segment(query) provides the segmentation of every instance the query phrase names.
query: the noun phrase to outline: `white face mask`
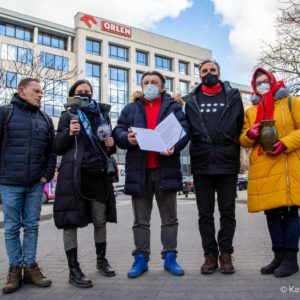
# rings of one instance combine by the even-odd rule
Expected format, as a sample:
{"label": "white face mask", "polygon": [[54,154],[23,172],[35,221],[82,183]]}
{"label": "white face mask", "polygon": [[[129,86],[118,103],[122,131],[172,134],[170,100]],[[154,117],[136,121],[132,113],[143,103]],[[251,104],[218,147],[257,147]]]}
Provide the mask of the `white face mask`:
{"label": "white face mask", "polygon": [[144,86],[143,90],[144,94],[144,98],[149,101],[152,101],[160,96],[160,91],[158,87],[154,85],[150,84]]}
{"label": "white face mask", "polygon": [[262,83],[257,87],[256,88],[257,92],[261,95],[262,95],[269,92],[271,87],[270,88],[270,83]]}

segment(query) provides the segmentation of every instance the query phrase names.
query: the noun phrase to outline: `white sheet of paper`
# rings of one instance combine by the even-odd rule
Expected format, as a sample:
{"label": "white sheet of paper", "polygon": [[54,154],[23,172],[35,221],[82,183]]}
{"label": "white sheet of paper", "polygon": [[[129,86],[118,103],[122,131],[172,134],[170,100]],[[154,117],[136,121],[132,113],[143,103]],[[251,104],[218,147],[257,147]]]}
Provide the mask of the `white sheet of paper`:
{"label": "white sheet of paper", "polygon": [[171,113],[168,117],[163,120],[156,128],[155,130],[147,129],[143,128],[131,127],[132,131],[136,134],[136,138],[139,146],[141,150],[151,151],[158,152],[166,151],[168,149],[172,148],[180,139],[186,135],[186,134],[182,127],[173,113]]}

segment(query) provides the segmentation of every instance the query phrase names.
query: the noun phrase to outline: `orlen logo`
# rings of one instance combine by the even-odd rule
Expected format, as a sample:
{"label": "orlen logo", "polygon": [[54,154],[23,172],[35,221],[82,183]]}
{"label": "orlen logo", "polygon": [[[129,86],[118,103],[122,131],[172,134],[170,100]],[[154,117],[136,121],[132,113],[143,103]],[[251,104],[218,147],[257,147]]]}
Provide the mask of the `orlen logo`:
{"label": "orlen logo", "polygon": [[97,23],[96,19],[92,16],[90,15],[85,15],[81,17],[80,20],[85,22],[88,27],[91,28],[92,26],[91,22],[96,25]]}
{"label": "orlen logo", "polygon": [[105,31],[121,35],[127,37],[131,37],[131,28],[120,25],[106,21],[102,21],[102,30]]}

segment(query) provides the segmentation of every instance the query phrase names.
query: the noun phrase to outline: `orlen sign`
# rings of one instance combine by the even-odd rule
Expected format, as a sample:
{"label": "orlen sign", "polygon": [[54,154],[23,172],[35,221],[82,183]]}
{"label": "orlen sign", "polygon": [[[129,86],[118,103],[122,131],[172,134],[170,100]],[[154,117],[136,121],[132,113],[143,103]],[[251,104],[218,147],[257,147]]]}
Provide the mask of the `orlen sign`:
{"label": "orlen sign", "polygon": [[127,37],[131,38],[131,28],[127,27],[121,25],[106,21],[103,20],[102,23],[102,30],[105,31],[113,33]]}

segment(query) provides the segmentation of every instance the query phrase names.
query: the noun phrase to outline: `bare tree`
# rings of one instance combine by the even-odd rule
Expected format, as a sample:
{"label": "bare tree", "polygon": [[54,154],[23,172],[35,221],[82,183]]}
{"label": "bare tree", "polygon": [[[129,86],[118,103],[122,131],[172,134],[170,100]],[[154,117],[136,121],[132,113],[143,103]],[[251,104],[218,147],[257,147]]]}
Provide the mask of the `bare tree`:
{"label": "bare tree", "polygon": [[268,44],[264,43],[262,54],[259,60],[259,66],[263,66],[269,68],[271,71],[279,73],[281,77],[285,80],[285,82],[291,86],[291,91],[295,94],[300,95],[300,0],[283,0],[279,2],[284,8],[280,8],[280,13],[276,21],[277,35],[276,42]]}
{"label": "bare tree", "polygon": [[[69,61],[60,56],[61,61],[56,62],[53,55],[53,59],[46,57],[46,54],[42,55],[42,53],[37,54],[33,47],[28,46],[23,49],[28,49],[21,55],[18,54],[18,59],[7,52],[7,59],[0,60],[0,94],[5,91],[10,97],[15,91],[14,85],[13,83],[19,78],[31,77],[40,79],[44,95],[51,89],[57,89],[59,84],[63,81],[67,81],[78,76],[79,73],[76,65],[69,70]],[[9,78],[5,75],[8,71],[15,75]]]}

